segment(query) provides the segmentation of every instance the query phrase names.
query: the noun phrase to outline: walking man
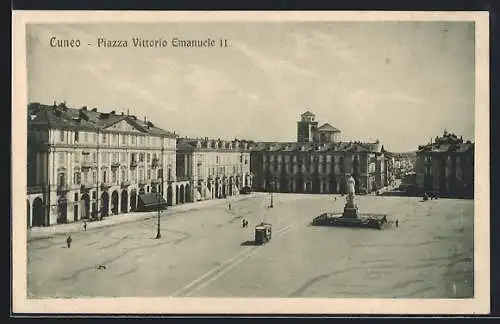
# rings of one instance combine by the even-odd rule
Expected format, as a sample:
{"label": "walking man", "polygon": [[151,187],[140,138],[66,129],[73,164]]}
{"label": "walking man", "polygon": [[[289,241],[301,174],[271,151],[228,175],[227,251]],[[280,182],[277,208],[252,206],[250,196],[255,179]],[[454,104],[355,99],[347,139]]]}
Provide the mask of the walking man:
{"label": "walking man", "polygon": [[83,224],[84,231],[86,231],[87,227],[87,224],[85,220]]}
{"label": "walking man", "polygon": [[398,227],[399,222],[398,222],[397,218],[395,223],[396,225],[396,227]]}
{"label": "walking man", "polygon": [[71,245],[72,239],[70,235],[69,234],[66,241],[67,245],[68,249],[69,249]]}

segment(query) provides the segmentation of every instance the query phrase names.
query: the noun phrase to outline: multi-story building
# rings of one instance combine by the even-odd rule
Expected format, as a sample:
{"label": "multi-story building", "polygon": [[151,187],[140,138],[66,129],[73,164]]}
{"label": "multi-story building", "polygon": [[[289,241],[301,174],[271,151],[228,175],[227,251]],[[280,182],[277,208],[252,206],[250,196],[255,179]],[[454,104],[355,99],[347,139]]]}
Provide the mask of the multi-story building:
{"label": "multi-story building", "polygon": [[106,113],[98,112],[96,108],[90,110],[85,107],[78,109],[68,108],[65,103],[50,105],[31,103],[28,107],[28,141],[27,214],[29,226],[45,226],[60,223],[65,223],[93,217],[102,217],[112,214],[126,213],[146,205],[152,200],[145,196],[162,194],[163,198],[158,197],[159,202],[166,198],[168,203],[172,205],[172,196],[176,194],[176,135],[155,126],[151,121],[141,120],[134,116],[113,111]]}
{"label": "multi-story building", "polygon": [[253,176],[250,171],[250,149],[249,145],[251,142],[244,140],[225,141],[220,139],[216,140],[205,138],[200,139],[184,138],[178,138],[177,143],[177,164],[178,187],[179,197],[175,198],[181,203],[210,199],[223,198],[239,194],[240,189],[246,187],[252,187]]}
{"label": "multi-story building", "polygon": [[396,172],[395,163],[395,159],[394,155],[390,153],[385,151],[383,145],[381,150],[384,155],[385,167],[384,173],[386,174],[384,186],[387,186],[392,185],[396,178],[395,170]]}
{"label": "multi-story building", "polygon": [[297,136],[297,142],[261,142],[253,145],[251,155],[251,165],[252,171],[255,175],[255,190],[271,190],[281,192],[325,193],[345,193],[345,174],[351,174],[356,179],[356,192],[370,192],[387,185],[387,173],[389,169],[385,163],[385,159],[380,143],[340,142],[340,130],[328,124],[317,127],[318,123],[315,119],[315,115],[308,111],[301,115],[301,119],[298,123]]}
{"label": "multi-story building", "polygon": [[384,166],[384,157],[379,148],[379,144],[373,143],[348,142],[344,143],[313,144],[309,143],[259,143],[252,149],[251,156],[252,171],[255,175],[255,189],[264,191],[271,190],[280,192],[315,193],[346,193],[345,180],[346,174],[350,174],[356,179],[356,192],[371,192],[382,187],[385,183]]}
{"label": "multi-story building", "polygon": [[417,153],[416,172],[416,180],[418,188],[422,191],[431,191],[439,193],[440,196],[455,197],[465,197],[472,198],[474,194],[474,143],[468,141],[464,142],[461,136],[459,139],[455,134],[449,133],[445,131],[442,137],[436,137],[434,141],[426,145],[419,146]]}

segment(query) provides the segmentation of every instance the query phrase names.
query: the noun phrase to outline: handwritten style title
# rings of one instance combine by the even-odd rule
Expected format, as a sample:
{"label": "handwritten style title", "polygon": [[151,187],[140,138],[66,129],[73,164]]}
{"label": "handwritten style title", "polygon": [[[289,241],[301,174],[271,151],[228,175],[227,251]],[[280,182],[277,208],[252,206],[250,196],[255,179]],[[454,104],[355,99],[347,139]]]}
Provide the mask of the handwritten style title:
{"label": "handwritten style title", "polygon": [[[199,39],[182,39],[177,37],[167,40],[162,38],[152,39],[147,39],[136,37],[129,39],[110,39],[99,37],[95,43],[88,43],[87,46],[95,46],[99,48],[126,48],[130,47],[135,48],[164,48],[168,47],[181,48],[214,48],[218,47],[223,48],[228,47],[229,43],[227,39],[215,39],[211,38]],[[81,40],[77,39],[59,39],[56,37],[51,37],[49,41],[49,46],[53,48],[78,48],[82,46]]]}

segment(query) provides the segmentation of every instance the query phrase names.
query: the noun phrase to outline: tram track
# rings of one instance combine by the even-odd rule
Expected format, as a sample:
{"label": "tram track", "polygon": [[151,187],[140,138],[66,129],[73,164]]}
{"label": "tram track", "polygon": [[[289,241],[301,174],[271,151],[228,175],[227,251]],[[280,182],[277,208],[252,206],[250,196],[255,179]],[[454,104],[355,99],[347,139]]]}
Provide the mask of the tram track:
{"label": "tram track", "polygon": [[[200,290],[206,287],[224,275],[250,257],[265,247],[265,244],[244,249],[210,270],[206,272],[183,287],[171,294],[171,297],[187,297]],[[292,223],[277,231],[273,236],[278,237],[285,235],[295,228],[296,223]]]}

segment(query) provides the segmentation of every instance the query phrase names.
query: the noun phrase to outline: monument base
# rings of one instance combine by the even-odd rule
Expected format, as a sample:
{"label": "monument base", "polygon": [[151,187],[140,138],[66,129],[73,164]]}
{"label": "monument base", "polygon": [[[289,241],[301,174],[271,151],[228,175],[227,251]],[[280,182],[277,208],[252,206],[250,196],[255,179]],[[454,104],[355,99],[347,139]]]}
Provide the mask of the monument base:
{"label": "monument base", "polygon": [[344,207],[344,211],[342,217],[349,218],[357,218],[358,216],[358,208],[356,207],[346,207],[348,206]]}

